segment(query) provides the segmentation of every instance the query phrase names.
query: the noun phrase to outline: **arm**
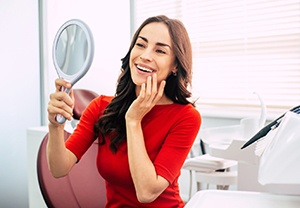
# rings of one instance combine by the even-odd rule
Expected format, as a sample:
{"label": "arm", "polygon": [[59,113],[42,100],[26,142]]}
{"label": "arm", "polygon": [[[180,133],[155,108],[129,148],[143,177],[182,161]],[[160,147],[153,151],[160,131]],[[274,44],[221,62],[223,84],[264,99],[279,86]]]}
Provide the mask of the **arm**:
{"label": "arm", "polygon": [[165,81],[162,82],[157,93],[157,84],[156,75],[153,76],[153,82],[151,77],[148,77],[147,82],[147,90],[144,83],[142,86],[140,94],[136,100],[132,104],[128,110],[125,117],[126,121],[127,140],[128,152],[129,166],[131,174],[134,184],[138,200],[143,203],[148,203],[156,199],[166,188],[170,184],[167,180],[157,174],[153,164],[148,155],[146,151],[142,129],[141,124],[142,119],[162,97],[165,84]]}
{"label": "arm", "polygon": [[64,176],[69,173],[69,172],[77,160],[76,156],[65,147],[64,136],[64,124],[60,124],[56,122],[55,117],[57,114],[61,114],[69,120],[71,119],[73,106],[72,92],[71,90],[70,97],[67,93],[59,91],[62,86],[69,88],[71,84],[61,79],[58,79],[55,81],[56,85],[56,92],[50,95],[50,100],[48,106],[49,131],[47,147],[47,154],[48,166],[51,172],[54,177],[60,177]]}
{"label": "arm", "polygon": [[76,162],[77,160],[76,156],[69,150],[65,147],[64,134],[64,128],[54,126],[51,122],[48,126],[49,130],[48,140],[47,147],[47,153],[48,167],[52,175],[57,178],[62,177],[68,174]]}
{"label": "arm", "polygon": [[166,189],[169,184],[167,180],[157,174],[153,164],[148,155],[145,147],[143,135],[140,122],[131,121],[126,123],[127,128],[127,132],[128,154],[130,170],[134,183],[138,200],[143,203],[148,203],[154,200]]}

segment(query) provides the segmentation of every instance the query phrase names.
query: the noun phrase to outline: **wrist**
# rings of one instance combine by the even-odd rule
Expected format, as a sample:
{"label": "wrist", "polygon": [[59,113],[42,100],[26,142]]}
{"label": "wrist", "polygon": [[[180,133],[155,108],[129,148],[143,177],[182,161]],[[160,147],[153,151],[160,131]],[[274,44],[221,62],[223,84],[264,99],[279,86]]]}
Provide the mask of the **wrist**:
{"label": "wrist", "polygon": [[133,119],[126,119],[126,125],[129,126],[133,127],[138,126],[142,125],[141,124],[141,121]]}
{"label": "wrist", "polygon": [[64,125],[62,124],[57,124],[59,123],[55,124],[49,121],[48,126],[49,130],[57,130],[64,129]]}

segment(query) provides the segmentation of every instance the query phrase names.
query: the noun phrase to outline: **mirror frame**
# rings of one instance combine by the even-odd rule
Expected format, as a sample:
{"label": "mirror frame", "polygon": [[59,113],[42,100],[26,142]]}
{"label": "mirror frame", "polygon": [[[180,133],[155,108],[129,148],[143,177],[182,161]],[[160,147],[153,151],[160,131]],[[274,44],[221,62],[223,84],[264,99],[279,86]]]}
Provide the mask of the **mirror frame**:
{"label": "mirror frame", "polygon": [[[53,64],[54,64],[56,70],[59,77],[69,81],[71,82],[72,86],[86,74],[90,67],[92,63],[94,55],[94,42],[92,33],[89,27],[82,20],[76,19],[71,19],[63,24],[59,29],[54,39],[52,53]],[[85,61],[78,72],[74,74],[70,75],[64,73],[60,68],[57,62],[56,55],[56,50],[60,36],[67,27],[72,26],[72,25],[76,25],[80,27],[84,32],[86,36],[88,47],[86,60]]]}

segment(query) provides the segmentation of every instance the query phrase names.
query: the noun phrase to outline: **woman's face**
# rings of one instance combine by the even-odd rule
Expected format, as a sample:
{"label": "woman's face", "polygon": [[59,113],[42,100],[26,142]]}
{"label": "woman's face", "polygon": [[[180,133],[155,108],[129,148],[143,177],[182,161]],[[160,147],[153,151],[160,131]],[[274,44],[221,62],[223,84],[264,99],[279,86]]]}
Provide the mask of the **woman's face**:
{"label": "woman's face", "polygon": [[172,47],[171,43],[171,39],[169,34],[168,27],[163,23],[154,22],[147,25],[140,31],[140,33],[130,54],[130,63],[131,76],[134,83],[139,87],[142,83],[146,83],[147,76],[151,76],[155,73],[157,74],[157,78],[158,84],[163,80],[165,80],[172,72],[176,72],[175,57]]}

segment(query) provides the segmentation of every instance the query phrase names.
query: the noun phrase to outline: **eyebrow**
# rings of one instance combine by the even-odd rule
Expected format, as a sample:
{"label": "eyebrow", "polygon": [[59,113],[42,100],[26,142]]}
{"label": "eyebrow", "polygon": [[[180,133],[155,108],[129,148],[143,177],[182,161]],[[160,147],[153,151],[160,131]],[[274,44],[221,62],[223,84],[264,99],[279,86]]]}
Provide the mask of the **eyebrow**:
{"label": "eyebrow", "polygon": [[[171,49],[172,49],[171,46],[165,43],[157,42],[156,45],[160,46],[169,47]],[[148,39],[142,36],[138,36],[138,38],[140,38],[146,42],[148,43]]]}

